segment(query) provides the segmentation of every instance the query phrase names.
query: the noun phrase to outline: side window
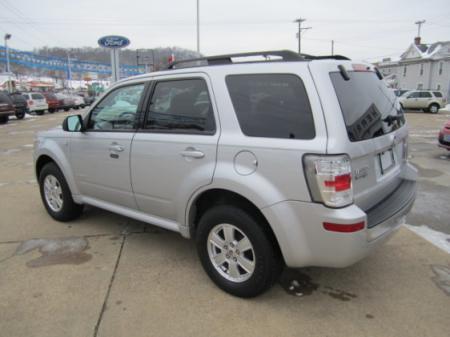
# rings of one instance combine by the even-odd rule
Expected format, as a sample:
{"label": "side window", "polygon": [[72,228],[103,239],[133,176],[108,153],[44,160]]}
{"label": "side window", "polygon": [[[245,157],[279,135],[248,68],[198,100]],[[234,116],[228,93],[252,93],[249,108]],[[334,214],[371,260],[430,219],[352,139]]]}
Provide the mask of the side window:
{"label": "side window", "polygon": [[230,75],[226,77],[226,82],[233,106],[242,131],[246,136],[256,137],[303,139],[311,139],[315,137],[315,128],[311,108],[303,82],[298,76],[290,74],[250,74],[246,75]]}
{"label": "side window", "polygon": [[413,93],[409,94],[407,98],[416,98],[420,97],[420,92],[411,92]]}
{"label": "side window", "polygon": [[145,126],[146,129],[161,130],[167,130],[167,132],[196,133],[213,133],[215,129],[214,115],[207,86],[203,79],[184,79],[182,80],[172,80],[157,82],[152,97]]}
{"label": "side window", "polygon": [[424,98],[431,98],[432,96],[430,92],[421,92],[421,97]]}
{"label": "side window", "polygon": [[441,92],[433,92],[435,96],[435,97],[440,98],[444,97],[443,96]]}
{"label": "side window", "polygon": [[145,86],[145,84],[138,84],[136,85],[131,85],[115,89],[99,102],[91,112],[88,125],[88,129],[101,131],[122,130],[134,129],[140,100]]}

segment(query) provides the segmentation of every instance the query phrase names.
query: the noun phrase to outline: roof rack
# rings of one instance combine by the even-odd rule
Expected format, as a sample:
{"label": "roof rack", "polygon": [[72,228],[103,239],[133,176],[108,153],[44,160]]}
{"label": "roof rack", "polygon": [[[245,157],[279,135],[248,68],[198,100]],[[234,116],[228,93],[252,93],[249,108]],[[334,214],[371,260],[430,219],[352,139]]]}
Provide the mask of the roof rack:
{"label": "roof rack", "polygon": [[[280,62],[278,61],[287,62],[304,61],[326,59],[345,60],[349,60],[349,58],[340,55],[324,56],[314,56],[306,54],[301,54],[288,50],[277,50],[273,51],[268,51],[254,52],[230,54],[221,55],[204,57],[182,60],[171,62],[166,69],[184,68],[189,67],[205,66],[222,65],[233,64],[233,58],[240,58],[260,56],[264,57],[266,60],[258,61],[252,61],[236,62],[239,63],[272,62]],[[189,63],[194,65],[181,66],[180,65]],[[276,59],[268,59],[272,56],[279,57]],[[279,59],[281,56],[282,60]]]}

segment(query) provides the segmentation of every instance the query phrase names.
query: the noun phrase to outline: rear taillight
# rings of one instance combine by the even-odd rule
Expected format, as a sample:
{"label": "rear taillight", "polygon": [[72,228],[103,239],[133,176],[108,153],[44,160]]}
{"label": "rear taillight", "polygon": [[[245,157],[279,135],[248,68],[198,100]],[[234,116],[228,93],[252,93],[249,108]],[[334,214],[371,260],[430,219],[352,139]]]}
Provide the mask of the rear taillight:
{"label": "rear taillight", "polygon": [[33,105],[33,101],[32,100],[28,100],[28,104],[29,106]]}
{"label": "rear taillight", "polygon": [[330,207],[341,207],[349,205],[353,202],[353,194],[351,170],[351,163],[350,158],[346,155],[321,156],[319,155],[305,155],[304,160],[305,174],[313,201],[323,203]]}

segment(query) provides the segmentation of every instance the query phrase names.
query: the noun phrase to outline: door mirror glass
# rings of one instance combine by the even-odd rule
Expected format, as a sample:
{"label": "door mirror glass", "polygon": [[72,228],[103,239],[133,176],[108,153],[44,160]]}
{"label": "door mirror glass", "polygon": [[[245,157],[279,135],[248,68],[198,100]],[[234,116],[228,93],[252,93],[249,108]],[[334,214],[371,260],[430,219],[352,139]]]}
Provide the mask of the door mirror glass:
{"label": "door mirror glass", "polygon": [[71,115],[67,117],[66,117],[64,121],[62,126],[64,131],[71,132],[79,132],[83,131],[83,121],[81,115]]}

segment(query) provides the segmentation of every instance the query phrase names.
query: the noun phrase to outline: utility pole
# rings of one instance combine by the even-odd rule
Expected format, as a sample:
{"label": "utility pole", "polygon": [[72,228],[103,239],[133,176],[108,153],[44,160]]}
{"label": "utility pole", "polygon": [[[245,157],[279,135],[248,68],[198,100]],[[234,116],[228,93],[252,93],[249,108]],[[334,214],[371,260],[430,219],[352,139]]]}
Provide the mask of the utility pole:
{"label": "utility pole", "polygon": [[8,92],[12,93],[11,92],[12,90],[11,86],[10,67],[9,50],[7,41],[10,39],[11,39],[12,35],[8,33],[7,32],[4,36],[4,40],[6,57],[6,70],[8,78]]}
{"label": "utility pole", "polygon": [[138,68],[140,64],[139,63],[139,56],[140,58],[139,53],[139,49],[136,49],[136,65]]}
{"label": "utility pole", "polygon": [[418,33],[417,37],[420,37],[421,35],[421,26],[427,21],[425,20],[418,20],[420,21],[416,21],[415,23],[418,27]]}
{"label": "utility pole", "polygon": [[196,19],[197,37],[197,53],[200,53],[200,17],[199,0],[196,1],[197,6],[196,11]]}
{"label": "utility pole", "polygon": [[71,60],[69,52],[67,52],[68,71],[68,86],[70,90],[71,88],[71,81],[72,77],[71,68]]}
{"label": "utility pole", "polygon": [[333,57],[334,53],[334,40],[331,40],[331,54]]}
{"label": "utility pole", "polygon": [[301,26],[304,21],[306,21],[307,20],[303,18],[299,18],[293,21],[296,23],[298,23],[298,31],[297,35],[298,41],[298,53],[301,54],[301,37],[302,31],[307,30],[313,28],[311,27],[306,27],[302,28]]}

